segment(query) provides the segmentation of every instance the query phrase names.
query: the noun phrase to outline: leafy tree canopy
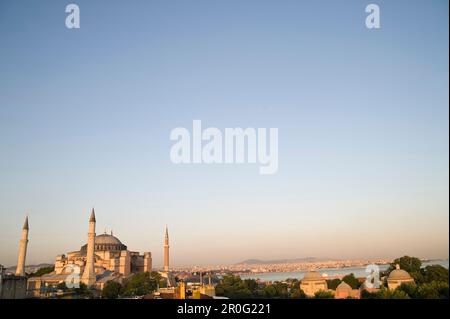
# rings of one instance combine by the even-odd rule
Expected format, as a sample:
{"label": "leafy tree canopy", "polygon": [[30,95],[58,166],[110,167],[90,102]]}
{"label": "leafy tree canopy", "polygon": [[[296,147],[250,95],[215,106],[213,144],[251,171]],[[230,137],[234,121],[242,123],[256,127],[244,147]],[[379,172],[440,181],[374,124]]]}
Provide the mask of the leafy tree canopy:
{"label": "leafy tree canopy", "polygon": [[125,296],[140,296],[151,293],[157,289],[159,281],[161,280],[161,275],[157,272],[142,272],[134,274],[130,277],[124,280],[123,285],[122,294]]}
{"label": "leafy tree canopy", "polygon": [[412,273],[416,273],[420,272],[421,267],[422,263],[420,259],[415,257],[405,256],[404,256],[394,260],[390,265],[387,271],[388,275],[392,270],[396,269],[396,267],[397,263],[400,267],[400,268],[406,271],[411,274]]}
{"label": "leafy tree canopy", "polygon": [[112,299],[116,299],[118,298],[120,294],[122,289],[122,285],[119,283],[115,281],[108,281],[105,285],[102,291],[102,296],[103,298]]}
{"label": "leafy tree canopy", "polygon": [[54,266],[50,266],[48,267],[43,267],[39,269],[35,272],[30,274],[29,277],[39,277],[43,275],[48,274],[54,271]]}
{"label": "leafy tree canopy", "polygon": [[330,291],[327,291],[321,290],[317,292],[316,291],[314,298],[319,299],[333,299],[334,297],[334,293]]}
{"label": "leafy tree canopy", "polygon": [[443,282],[448,283],[449,281],[449,270],[444,267],[440,265],[430,265],[425,267],[422,271],[423,277],[425,282],[429,283],[434,281],[439,282]]}
{"label": "leafy tree canopy", "polygon": [[342,278],[342,281],[346,282],[352,289],[357,289],[359,288],[361,284],[360,283],[354,275],[352,272],[351,274],[347,275]]}
{"label": "leafy tree canopy", "polygon": [[88,286],[83,283],[79,283],[79,287],[77,288],[69,288],[67,287],[65,282],[62,282],[56,285],[56,289],[61,290],[65,292],[71,292],[75,294],[75,295],[79,297],[92,298],[93,296],[93,292]]}
{"label": "leafy tree canopy", "polygon": [[341,283],[341,280],[336,278],[336,279],[327,280],[327,285],[329,289],[336,290],[337,286]]}

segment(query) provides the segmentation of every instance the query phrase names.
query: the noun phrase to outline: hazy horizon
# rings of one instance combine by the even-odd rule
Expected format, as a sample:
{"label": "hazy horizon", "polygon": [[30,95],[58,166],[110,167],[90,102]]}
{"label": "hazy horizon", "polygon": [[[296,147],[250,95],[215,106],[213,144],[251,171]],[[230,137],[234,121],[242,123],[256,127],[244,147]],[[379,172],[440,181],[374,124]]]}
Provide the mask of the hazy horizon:
{"label": "hazy horizon", "polygon": [[[173,232],[169,226],[171,261],[172,267],[178,267],[200,265],[209,265],[232,264],[238,263],[250,259],[271,260],[305,258],[312,258],[336,260],[343,260],[347,259],[351,260],[366,259],[392,259],[407,255],[417,257],[423,259],[448,259],[448,253],[443,255],[419,255],[412,253],[412,250],[393,249],[389,254],[360,255],[360,256],[350,254],[346,255],[339,254],[335,255],[307,255],[301,256],[293,254],[288,255],[272,254],[262,254],[259,256],[249,253],[249,255],[235,254],[242,257],[223,259],[219,258],[215,261],[211,261],[195,262],[195,258],[191,258],[185,259],[189,262],[177,262],[177,255],[180,249],[175,246],[180,238],[173,239]],[[33,221],[28,214],[30,230],[27,259],[26,265],[34,265],[42,263],[54,263],[56,256],[60,254],[65,254],[69,252],[79,250],[87,241],[87,230],[74,237],[79,237],[79,242],[78,246],[70,247],[63,251],[51,255],[49,259],[42,258],[33,253],[34,259],[29,258],[29,252],[38,249],[45,252],[46,247],[33,247]],[[114,229],[110,227],[99,228],[99,225],[105,225],[99,221],[99,215],[96,211],[97,221],[96,226],[96,234],[99,235],[105,233],[110,234],[112,229],[113,235],[121,240],[127,246],[129,250],[142,252],[150,250],[152,253],[154,267],[162,267],[163,258],[163,242],[164,228],[160,230],[160,238],[159,243],[152,244],[153,249],[144,248],[137,250],[129,246],[128,241],[120,236]],[[13,232],[17,237],[17,251],[23,222]],[[0,264],[8,267],[17,265],[13,255],[13,263],[10,264],[4,263],[0,259]],[[197,256],[198,260],[203,260],[201,252],[196,251],[194,247],[193,251]],[[143,236],[140,236],[134,240],[140,242]],[[11,251],[14,255],[14,246]],[[51,245],[53,241],[46,244]],[[87,229],[88,222],[85,222]],[[41,225],[46,223],[38,223]],[[121,226],[126,228],[126,225]]]}
{"label": "hazy horizon", "polygon": [[[72,1],[80,6],[81,28],[73,31],[65,27],[65,3],[58,1],[0,1],[0,265],[16,265],[21,229],[26,213],[31,221],[26,264],[54,261],[57,255],[77,250],[86,242],[90,210],[95,205],[98,234],[111,230],[132,251],[152,251],[154,265],[162,265],[164,226],[169,225],[171,266],[232,263],[247,259],[285,259],[309,256],[345,259],[370,258],[393,258],[407,255],[431,259],[449,258],[449,82],[448,1],[331,1],[257,0],[241,1],[134,1],[132,5],[124,1]],[[193,119],[201,119],[203,127],[279,128],[279,169],[275,175],[259,175],[257,165],[175,165],[169,159],[171,129],[178,127],[191,128]],[[374,2],[381,7],[381,29],[371,31],[365,27],[365,5]]]}

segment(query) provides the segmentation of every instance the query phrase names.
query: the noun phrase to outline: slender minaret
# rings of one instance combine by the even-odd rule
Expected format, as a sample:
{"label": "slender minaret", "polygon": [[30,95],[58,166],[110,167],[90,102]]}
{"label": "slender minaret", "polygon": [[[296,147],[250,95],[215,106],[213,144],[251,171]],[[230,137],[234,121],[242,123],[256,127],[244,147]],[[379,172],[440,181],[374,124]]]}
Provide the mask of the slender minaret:
{"label": "slender minaret", "polygon": [[165,272],[169,272],[169,240],[168,229],[166,225],[165,233],[164,250],[164,270]]}
{"label": "slender minaret", "polygon": [[96,222],[95,213],[93,207],[89,221],[89,226],[88,239],[87,248],[86,263],[84,271],[82,275],[81,281],[88,286],[92,286],[96,283],[96,278],[94,265],[95,261],[94,257],[95,251],[94,252],[95,240],[95,228]]}
{"label": "slender minaret", "polygon": [[28,234],[29,228],[28,221],[28,217],[27,215],[22,229],[22,236],[20,241],[19,252],[17,268],[15,274],[17,276],[25,276],[25,268],[26,256],[28,240]]}

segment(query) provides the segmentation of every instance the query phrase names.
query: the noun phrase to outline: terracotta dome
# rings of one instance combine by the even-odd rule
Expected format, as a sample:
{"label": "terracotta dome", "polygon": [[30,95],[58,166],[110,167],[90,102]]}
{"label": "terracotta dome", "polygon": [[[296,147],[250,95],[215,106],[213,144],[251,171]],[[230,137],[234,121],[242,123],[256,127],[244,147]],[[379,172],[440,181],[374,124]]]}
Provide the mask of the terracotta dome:
{"label": "terracotta dome", "polygon": [[310,271],[306,273],[303,278],[302,281],[311,281],[324,280],[321,274],[315,271]]}
{"label": "terracotta dome", "polygon": [[408,280],[412,279],[412,278],[409,273],[404,270],[398,268],[392,271],[391,271],[388,277],[389,280]]}
{"label": "terracotta dome", "polygon": [[337,286],[336,291],[342,292],[340,291],[352,291],[352,290],[351,286],[346,283],[346,282],[343,281]]}

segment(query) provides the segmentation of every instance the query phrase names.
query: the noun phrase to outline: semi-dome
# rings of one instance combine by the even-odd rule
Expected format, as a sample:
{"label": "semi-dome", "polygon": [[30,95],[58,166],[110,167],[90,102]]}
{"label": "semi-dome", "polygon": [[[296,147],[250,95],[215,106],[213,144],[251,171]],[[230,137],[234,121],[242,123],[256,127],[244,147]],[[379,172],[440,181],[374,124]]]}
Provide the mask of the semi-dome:
{"label": "semi-dome", "polygon": [[[122,243],[118,238],[112,235],[106,234],[100,234],[102,235],[95,236],[95,251],[117,251],[126,250],[127,246]],[[81,247],[81,251],[86,251],[87,249],[87,244]]]}
{"label": "semi-dome", "polygon": [[303,278],[302,281],[311,281],[324,280],[321,274],[315,271],[310,271],[306,273]]}

